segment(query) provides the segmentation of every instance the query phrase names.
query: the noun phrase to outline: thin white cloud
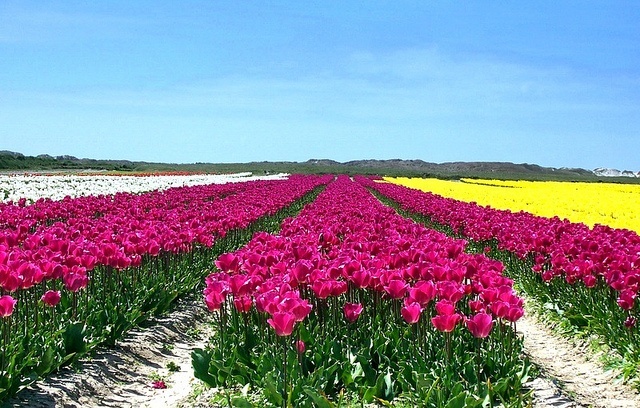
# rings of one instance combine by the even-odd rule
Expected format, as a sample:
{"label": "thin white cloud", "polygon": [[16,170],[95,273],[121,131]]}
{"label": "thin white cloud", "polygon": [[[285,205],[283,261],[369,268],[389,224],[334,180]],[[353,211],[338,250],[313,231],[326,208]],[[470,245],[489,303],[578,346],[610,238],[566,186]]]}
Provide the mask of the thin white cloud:
{"label": "thin white cloud", "polygon": [[435,117],[510,117],[515,120],[519,116],[619,110],[623,112],[639,108],[637,100],[629,97],[631,81],[612,78],[605,86],[598,82],[589,82],[589,78],[580,78],[569,70],[560,68],[540,68],[483,58],[453,59],[434,49],[421,50],[407,50],[386,54],[356,53],[332,72],[288,78],[250,76],[228,77],[158,89],[129,90],[97,89],[63,92],[18,93],[13,96],[31,103],[62,104],[75,108],[143,109],[148,111],[173,109],[188,114],[191,109],[195,115],[205,110],[209,113],[258,115],[262,117],[308,114],[325,115],[327,119],[354,120],[378,119],[418,121]]}
{"label": "thin white cloud", "polygon": [[153,26],[155,22],[142,16],[123,16],[106,12],[87,12],[79,10],[66,10],[61,7],[44,6],[40,4],[28,7],[19,2],[8,2],[0,6],[0,43],[17,45],[22,44],[49,44],[76,41],[127,38],[143,28]]}

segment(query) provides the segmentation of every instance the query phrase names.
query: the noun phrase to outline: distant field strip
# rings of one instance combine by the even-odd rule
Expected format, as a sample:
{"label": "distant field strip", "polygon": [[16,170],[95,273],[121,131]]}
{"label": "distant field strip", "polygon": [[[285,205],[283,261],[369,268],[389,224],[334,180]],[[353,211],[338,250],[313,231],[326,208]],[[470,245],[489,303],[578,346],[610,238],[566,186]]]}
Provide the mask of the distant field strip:
{"label": "distant field strip", "polygon": [[435,179],[409,178],[385,178],[385,180],[394,183],[467,202],[475,202],[480,205],[487,206],[498,209],[506,209],[517,212],[522,210],[541,216],[566,218],[573,222],[581,222],[591,226],[598,224],[608,225],[615,228],[624,228],[640,232],[640,185],[606,183],[519,181],[461,179],[457,181],[450,181]]}

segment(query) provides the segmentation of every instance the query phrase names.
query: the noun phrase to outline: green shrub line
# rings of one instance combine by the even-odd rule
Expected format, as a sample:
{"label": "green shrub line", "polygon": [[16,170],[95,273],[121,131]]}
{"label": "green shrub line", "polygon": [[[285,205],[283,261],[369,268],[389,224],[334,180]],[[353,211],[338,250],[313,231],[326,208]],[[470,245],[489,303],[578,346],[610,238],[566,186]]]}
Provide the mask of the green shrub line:
{"label": "green shrub line", "polygon": [[[86,288],[75,293],[64,290],[62,280],[46,281],[29,289],[16,292],[15,297],[21,306],[9,317],[0,319],[1,354],[0,359],[0,402],[60,368],[74,363],[81,357],[89,354],[98,346],[113,346],[126,332],[147,318],[165,313],[178,298],[202,291],[203,282],[215,259],[221,254],[242,247],[258,231],[273,232],[280,228],[281,221],[299,212],[305,204],[314,200],[325,186],[320,186],[288,206],[271,215],[266,215],[249,225],[246,229],[229,231],[224,237],[217,239],[212,247],[196,246],[190,252],[177,254],[162,252],[156,256],[145,255],[140,266],[132,267],[119,271],[108,266],[97,266],[89,273],[90,279]],[[44,306],[40,299],[46,290],[60,290],[63,294],[60,303],[52,308]]]}
{"label": "green shrub line", "polygon": [[398,203],[374,191],[375,195],[382,201],[396,209],[398,213],[411,218],[426,226],[443,232],[450,236],[465,239],[469,242],[468,249],[472,251],[481,252],[505,264],[505,275],[513,279],[515,288],[526,296],[526,310],[531,312],[544,322],[551,324],[555,332],[571,341],[579,340],[588,342],[595,350],[604,351],[603,356],[606,368],[613,368],[617,370],[622,380],[640,391],[640,335],[637,327],[626,327],[623,323],[629,314],[617,304],[617,292],[600,279],[594,288],[588,288],[581,283],[570,284],[557,277],[548,282],[542,280],[541,273],[533,272],[534,260],[532,256],[521,259],[511,252],[499,249],[496,240],[478,242],[456,233],[448,226],[435,223],[427,216],[402,209]]}

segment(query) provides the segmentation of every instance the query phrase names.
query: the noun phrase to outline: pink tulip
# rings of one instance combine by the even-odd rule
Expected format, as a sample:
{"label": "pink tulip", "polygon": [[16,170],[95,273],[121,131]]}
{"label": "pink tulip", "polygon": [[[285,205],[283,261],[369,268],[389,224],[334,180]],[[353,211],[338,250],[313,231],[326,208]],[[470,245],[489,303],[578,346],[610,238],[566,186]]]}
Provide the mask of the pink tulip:
{"label": "pink tulip", "polygon": [[370,285],[371,279],[371,274],[369,271],[365,270],[357,270],[351,275],[351,279],[354,284],[357,288],[365,288]]}
{"label": "pink tulip", "polygon": [[[84,271],[78,269],[77,272],[70,272],[66,274],[63,278],[63,282],[67,290],[73,292],[77,292],[81,289],[86,287],[88,283],[88,277]],[[74,267],[74,271],[75,269],[78,267]]]}
{"label": "pink tulip", "polygon": [[5,295],[0,297],[0,317],[4,318],[12,315],[15,306],[17,302],[14,298],[8,295]]}
{"label": "pink tulip", "polygon": [[441,300],[436,303],[435,307],[438,314],[443,315],[450,315],[455,313],[455,306],[451,301],[445,300]]}
{"label": "pink tulip", "polygon": [[315,280],[312,285],[312,289],[315,295],[320,299],[325,299],[331,295],[332,290],[334,286],[334,281],[327,281]]}
{"label": "pink tulip", "polygon": [[298,299],[298,302],[289,310],[294,314],[296,322],[301,322],[309,315],[311,311],[313,306],[306,300],[302,299]]}
{"label": "pink tulip", "polygon": [[478,313],[471,318],[466,320],[466,326],[475,338],[484,338],[488,336],[493,326],[493,321],[492,316],[486,313]]}
{"label": "pink tulip", "polygon": [[421,311],[422,313],[422,308],[419,303],[414,302],[401,308],[401,314],[405,321],[409,324],[413,324],[417,323],[420,317]]}
{"label": "pink tulip", "polygon": [[431,320],[434,327],[438,330],[444,332],[450,332],[454,330],[456,325],[462,320],[462,316],[457,313],[452,314],[434,316]]}
{"label": "pink tulip", "polygon": [[218,281],[212,281],[208,282],[207,286],[203,292],[206,304],[209,310],[212,311],[219,310],[224,302],[229,291],[228,285],[226,282]]}
{"label": "pink tulip", "polygon": [[509,322],[514,322],[520,319],[524,314],[524,309],[520,306],[511,306],[508,311],[506,315],[506,320],[511,321]]}
{"label": "pink tulip", "polygon": [[493,303],[492,303],[490,307],[491,311],[493,315],[499,318],[506,318],[509,312],[510,306],[507,302],[501,301],[497,301]]}
{"label": "pink tulip", "polygon": [[361,314],[363,310],[363,305],[359,303],[345,303],[343,310],[345,318],[348,322],[353,323],[357,320]]}
{"label": "pink tulip", "polygon": [[628,310],[633,309],[636,296],[636,295],[637,294],[630,290],[623,290],[620,294],[617,300],[618,305],[622,308],[626,310]]}
{"label": "pink tulip", "polygon": [[443,281],[438,283],[438,295],[440,299],[445,299],[450,301],[455,304],[465,295],[463,287],[459,284],[453,281]]}
{"label": "pink tulip", "polygon": [[277,336],[289,336],[293,331],[296,322],[295,317],[292,313],[284,312],[276,312],[273,317],[267,320],[268,324],[273,327],[276,332]]}
{"label": "pink tulip", "polygon": [[475,313],[480,312],[484,312],[485,310],[485,305],[482,301],[476,300],[469,300],[468,303],[470,310]]}
{"label": "pink tulip", "polygon": [[41,300],[44,303],[48,306],[53,307],[57,305],[60,301],[61,299],[61,295],[60,291],[49,290],[42,295]]}
{"label": "pink tulip", "polygon": [[409,289],[409,296],[417,302],[423,307],[425,307],[435,298],[436,294],[436,290],[435,286],[432,281],[420,281],[413,287]]}
{"label": "pink tulip", "polygon": [[402,280],[394,279],[389,282],[384,288],[384,289],[389,295],[392,299],[399,299],[405,296],[409,285]]}
{"label": "pink tulip", "polygon": [[239,266],[239,259],[232,253],[226,253],[219,256],[215,263],[217,268],[224,272],[234,272],[238,270]]}
{"label": "pink tulip", "polygon": [[624,326],[628,328],[632,328],[636,326],[637,321],[635,317],[631,316],[628,316],[625,321],[624,324]]}
{"label": "pink tulip", "polygon": [[238,297],[234,297],[233,301],[234,305],[234,306],[238,312],[242,313],[246,313],[250,311],[253,304],[250,296],[240,296]]}
{"label": "pink tulip", "polygon": [[305,341],[299,340],[296,343],[296,347],[298,354],[303,354],[306,350],[306,346],[304,342]]}
{"label": "pink tulip", "polygon": [[331,281],[331,296],[336,297],[337,297],[347,292],[348,288],[347,282],[339,280],[341,281]]}
{"label": "pink tulip", "polygon": [[232,275],[229,280],[229,286],[231,293],[235,296],[243,296],[247,294],[250,289],[248,285],[249,282],[246,275],[239,274],[235,275]]}

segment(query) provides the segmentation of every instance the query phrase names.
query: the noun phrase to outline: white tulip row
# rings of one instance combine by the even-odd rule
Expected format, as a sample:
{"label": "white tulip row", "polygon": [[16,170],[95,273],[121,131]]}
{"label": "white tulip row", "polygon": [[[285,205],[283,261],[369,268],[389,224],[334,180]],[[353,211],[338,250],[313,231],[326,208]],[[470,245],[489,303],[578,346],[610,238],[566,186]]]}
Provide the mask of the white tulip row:
{"label": "white tulip row", "polygon": [[279,174],[263,176],[252,176],[252,172],[243,173],[216,175],[205,174],[193,175],[167,175],[133,176],[87,175],[0,175],[0,201],[5,202],[11,201],[16,202],[24,197],[30,204],[41,198],[50,198],[54,200],[60,200],[67,196],[74,197],[91,195],[112,194],[119,192],[126,192],[137,193],[176,187],[211,184],[222,184],[232,182],[241,182],[253,180],[269,180],[286,178],[288,174]]}

